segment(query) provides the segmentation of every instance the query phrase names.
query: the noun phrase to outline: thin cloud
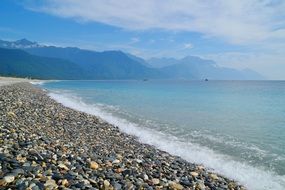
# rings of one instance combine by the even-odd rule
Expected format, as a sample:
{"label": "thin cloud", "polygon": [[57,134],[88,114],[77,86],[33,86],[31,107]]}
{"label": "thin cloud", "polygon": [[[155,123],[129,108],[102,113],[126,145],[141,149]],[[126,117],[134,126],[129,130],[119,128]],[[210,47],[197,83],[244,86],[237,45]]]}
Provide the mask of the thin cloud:
{"label": "thin cloud", "polygon": [[187,49],[192,49],[194,47],[192,43],[186,43],[185,45],[184,43],[184,48]]}
{"label": "thin cloud", "polygon": [[131,40],[130,44],[134,44],[140,42],[140,39],[136,37],[132,37],[134,38],[131,38]]}
{"label": "thin cloud", "polygon": [[83,1],[77,0],[45,0],[40,3],[33,3],[29,0],[29,8],[35,11],[39,11],[58,16],[88,22],[98,22],[130,30],[136,30],[159,29],[181,31],[199,32],[209,37],[217,37],[232,43],[241,44],[253,43],[265,40],[272,37],[285,39],[283,34],[285,23],[285,1],[253,0],[242,0],[238,1],[218,0],[214,1],[210,0],[203,1],[197,0],[146,0],[142,1],[124,0],[119,1],[115,0],[87,0]]}

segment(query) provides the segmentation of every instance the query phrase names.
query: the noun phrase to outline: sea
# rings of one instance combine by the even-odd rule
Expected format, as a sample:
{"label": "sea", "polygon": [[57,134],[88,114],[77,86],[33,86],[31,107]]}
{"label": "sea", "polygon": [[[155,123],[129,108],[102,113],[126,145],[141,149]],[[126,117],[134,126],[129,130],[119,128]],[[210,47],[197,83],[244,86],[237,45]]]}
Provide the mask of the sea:
{"label": "sea", "polygon": [[175,81],[167,80],[128,80],[112,81],[66,81],[42,82],[35,84],[47,90],[50,97],[68,107],[91,114],[95,115],[110,123],[119,127],[121,131],[138,137],[139,141],[150,144],[160,149],[181,157],[187,161],[202,164],[211,170],[238,181],[249,189],[256,190],[285,190],[285,81],[191,81],[179,80]]}

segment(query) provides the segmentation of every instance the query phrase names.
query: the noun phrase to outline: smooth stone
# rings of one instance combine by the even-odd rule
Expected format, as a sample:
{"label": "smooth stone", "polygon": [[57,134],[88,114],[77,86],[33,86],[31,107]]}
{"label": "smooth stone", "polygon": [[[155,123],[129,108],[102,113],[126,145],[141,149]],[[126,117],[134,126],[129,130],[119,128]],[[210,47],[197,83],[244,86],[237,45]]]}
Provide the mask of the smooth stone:
{"label": "smooth stone", "polygon": [[199,174],[196,172],[190,172],[190,173],[193,177],[197,177]]}
{"label": "smooth stone", "polygon": [[68,174],[72,176],[78,176],[78,173],[71,171],[69,171]]}
{"label": "smooth stone", "polygon": [[[19,190],[26,190],[28,187],[28,185],[24,183],[21,183],[19,184],[15,187]],[[43,187],[42,189],[44,189]]]}
{"label": "smooth stone", "polygon": [[85,189],[85,184],[82,182],[78,182],[80,183],[76,183],[74,186],[77,188],[81,189]]}
{"label": "smooth stone", "polygon": [[120,163],[120,160],[117,159],[115,160],[111,163],[116,164]]}
{"label": "smooth stone", "polygon": [[43,185],[48,188],[52,188],[56,189],[58,187],[55,181],[56,180],[49,179],[51,180],[47,180],[45,184]]}
{"label": "smooth stone", "polygon": [[93,184],[97,184],[96,179],[91,178],[87,179],[89,180],[89,182]]}
{"label": "smooth stone", "polygon": [[204,184],[210,188],[212,190],[217,190],[219,189],[215,187],[214,184],[213,184],[210,182],[205,181]]}
{"label": "smooth stone", "polygon": [[117,168],[116,171],[116,173],[122,173],[123,169],[121,168]]}
{"label": "smooth stone", "polygon": [[115,179],[120,180],[124,179],[123,178],[123,176],[119,174],[115,173],[117,174],[114,175]]}
{"label": "smooth stone", "polygon": [[196,169],[200,170],[204,170],[206,168],[204,166],[200,165],[196,167],[198,168]]}
{"label": "smooth stone", "polygon": [[171,189],[178,190],[182,190],[184,188],[181,184],[173,182],[172,182],[169,184]]}
{"label": "smooth stone", "polygon": [[94,170],[98,169],[99,167],[98,163],[94,161],[90,162],[90,168]]}
{"label": "smooth stone", "polygon": [[7,183],[4,179],[0,179],[0,187],[4,187]]}
{"label": "smooth stone", "polygon": [[136,159],[137,164],[138,163],[142,163],[143,161],[139,159]]}
{"label": "smooth stone", "polygon": [[11,111],[7,113],[8,117],[16,117],[16,114],[13,112]]}
{"label": "smooth stone", "polygon": [[214,180],[218,180],[220,178],[215,174],[210,174],[209,176]]}
{"label": "smooth stone", "polygon": [[205,184],[201,182],[198,182],[196,185],[196,189],[201,190],[205,190],[206,188]]}
{"label": "smooth stone", "polygon": [[52,157],[53,160],[57,161],[57,155],[55,153]]}
{"label": "smooth stone", "polygon": [[182,185],[190,187],[192,184],[189,180],[181,180],[180,182]]}
{"label": "smooth stone", "polygon": [[31,183],[29,186],[29,188],[34,188],[32,187],[38,186],[34,183]]}
{"label": "smooth stone", "polygon": [[8,175],[3,178],[6,183],[11,183],[15,180],[15,176],[8,174],[10,175]]}
{"label": "smooth stone", "polygon": [[69,170],[69,169],[66,165],[62,164],[59,164],[58,166],[60,169]]}
{"label": "smooth stone", "polygon": [[160,180],[156,178],[154,178],[150,181],[152,181],[152,184],[156,185],[160,183]]}
{"label": "smooth stone", "polygon": [[5,161],[6,159],[6,155],[2,153],[0,153],[0,161]]}
{"label": "smooth stone", "polygon": [[108,188],[110,186],[110,182],[108,180],[104,180],[104,182],[103,183],[105,188]]}
{"label": "smooth stone", "polygon": [[124,176],[129,175],[131,175],[131,170],[127,169],[122,172],[122,173]]}
{"label": "smooth stone", "polygon": [[35,186],[34,186],[30,189],[35,190],[41,190],[37,185]]}
{"label": "smooth stone", "polygon": [[131,181],[127,181],[126,186],[127,189],[134,189],[134,185]]}
{"label": "smooth stone", "polygon": [[52,175],[52,179],[57,180],[55,181],[60,180],[64,178],[61,174],[57,173],[56,173]]}
{"label": "smooth stone", "polygon": [[15,169],[10,172],[14,173],[18,175],[23,174],[25,173],[23,169],[19,168],[17,169]]}
{"label": "smooth stone", "polygon": [[[27,162],[23,164],[23,167],[30,167],[32,165],[28,162]],[[20,160],[20,162],[21,162],[21,161]]]}
{"label": "smooth stone", "polygon": [[116,182],[113,182],[111,183],[115,190],[119,190],[122,189],[122,185],[120,183]]}
{"label": "smooth stone", "polygon": [[69,183],[68,183],[67,179],[63,179],[61,182],[61,185],[65,186],[66,187],[67,187]]}
{"label": "smooth stone", "polygon": [[149,179],[148,175],[146,173],[145,175],[144,173],[143,178],[145,181]]}
{"label": "smooth stone", "polygon": [[236,188],[236,184],[232,182],[231,181],[228,185],[229,188],[234,189]]}

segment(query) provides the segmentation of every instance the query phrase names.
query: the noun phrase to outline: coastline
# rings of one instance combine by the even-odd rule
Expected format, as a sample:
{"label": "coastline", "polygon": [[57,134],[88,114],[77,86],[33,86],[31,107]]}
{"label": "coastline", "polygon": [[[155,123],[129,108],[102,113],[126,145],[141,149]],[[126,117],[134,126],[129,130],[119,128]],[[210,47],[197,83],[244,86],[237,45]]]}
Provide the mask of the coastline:
{"label": "coastline", "polygon": [[24,188],[33,187],[54,189],[58,188],[103,189],[201,189],[246,189],[237,183],[222,176],[210,172],[202,166],[190,163],[176,156],[171,155],[152,146],[138,142],[136,137],[120,132],[118,128],[92,115],[70,109],[56,102],[47,96],[46,92],[27,83],[21,83],[13,84],[0,87],[0,129],[2,137],[0,156],[2,171],[0,175],[0,187],[9,188]]}
{"label": "coastline", "polygon": [[9,85],[22,82],[39,82],[43,80],[31,79],[23,78],[7,77],[1,77],[0,75],[0,86]]}

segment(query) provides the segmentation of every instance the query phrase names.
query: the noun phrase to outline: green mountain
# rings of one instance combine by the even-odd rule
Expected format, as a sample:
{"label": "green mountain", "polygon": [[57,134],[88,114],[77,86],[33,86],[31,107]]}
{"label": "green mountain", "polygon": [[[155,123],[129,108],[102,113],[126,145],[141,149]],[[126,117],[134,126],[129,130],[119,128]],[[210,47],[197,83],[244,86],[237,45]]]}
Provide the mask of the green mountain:
{"label": "green mountain", "polygon": [[78,79],[82,77],[83,71],[75,64],[71,62],[62,59],[54,58],[41,57],[30,54],[22,50],[16,49],[8,49],[0,48],[0,75],[4,76],[27,77],[35,78],[40,79]]}

